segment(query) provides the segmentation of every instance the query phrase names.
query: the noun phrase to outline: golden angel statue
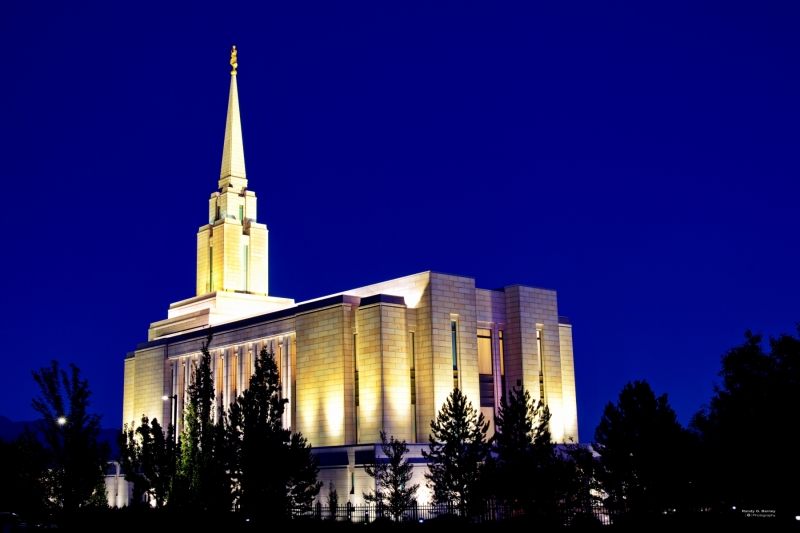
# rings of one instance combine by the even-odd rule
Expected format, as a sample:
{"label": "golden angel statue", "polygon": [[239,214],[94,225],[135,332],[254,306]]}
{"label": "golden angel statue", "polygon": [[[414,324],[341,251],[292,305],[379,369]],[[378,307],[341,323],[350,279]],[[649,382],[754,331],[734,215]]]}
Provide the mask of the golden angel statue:
{"label": "golden angel statue", "polygon": [[238,68],[237,53],[236,47],[235,45],[232,47],[230,63],[233,69],[230,73],[236,73],[236,69]]}

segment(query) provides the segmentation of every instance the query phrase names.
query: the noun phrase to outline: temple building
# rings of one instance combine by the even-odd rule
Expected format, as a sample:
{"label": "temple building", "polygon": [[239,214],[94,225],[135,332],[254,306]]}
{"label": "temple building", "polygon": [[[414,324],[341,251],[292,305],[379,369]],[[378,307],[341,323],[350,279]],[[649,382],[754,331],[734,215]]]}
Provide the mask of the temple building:
{"label": "temple building", "polygon": [[[534,397],[543,399],[552,411],[550,430],[555,441],[578,440],[578,432],[571,323],[558,313],[556,291],[517,284],[490,290],[476,287],[475,278],[427,271],[302,302],[269,295],[268,222],[258,217],[257,197],[246,176],[234,54],[219,183],[209,198],[208,217],[197,233],[196,295],[170,305],[165,319],[151,323],[147,340],[125,356],[122,423],[132,423],[145,416],[175,423],[180,431],[187,389],[209,326],[214,334],[210,349],[218,406],[228,406],[247,386],[258,352],[265,346],[274,353],[280,370],[282,395],[289,400],[283,426],[305,435],[321,460],[320,481],[334,481],[340,494],[356,505],[373,483],[360,466],[379,452],[379,431],[410,442],[411,456],[421,463],[421,448],[427,446],[430,423],[455,386],[492,422],[502,394],[519,381]],[[416,470],[422,500],[425,496],[422,463]],[[254,186],[267,186],[266,180],[256,180]]]}

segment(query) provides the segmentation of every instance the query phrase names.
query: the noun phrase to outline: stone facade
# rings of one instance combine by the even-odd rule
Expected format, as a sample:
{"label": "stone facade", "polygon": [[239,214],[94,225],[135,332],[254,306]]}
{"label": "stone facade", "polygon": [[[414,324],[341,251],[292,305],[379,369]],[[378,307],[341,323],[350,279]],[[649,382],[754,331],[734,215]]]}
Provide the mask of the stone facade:
{"label": "stone facade", "polygon": [[264,346],[275,355],[281,377],[281,393],[288,401],[283,425],[303,434],[323,458],[321,480],[335,482],[341,493],[350,487],[351,503],[358,503],[371,482],[357,462],[378,452],[379,431],[411,443],[415,455],[427,441],[430,423],[455,386],[492,422],[504,393],[518,383],[549,405],[552,414],[550,430],[555,441],[578,440],[571,323],[558,315],[556,291],[518,285],[492,290],[476,288],[474,278],[434,272],[424,272],[304,302],[268,296],[267,227],[256,221],[256,195],[247,188],[235,72],[231,84],[221,177],[218,190],[211,197],[208,223],[200,227],[197,237],[197,295],[171,305],[166,319],[151,323],[147,341],[126,356],[122,423],[135,423],[144,415],[181,426],[188,386],[209,328],[214,332],[210,349],[217,407],[226,408],[247,386],[259,352]]}

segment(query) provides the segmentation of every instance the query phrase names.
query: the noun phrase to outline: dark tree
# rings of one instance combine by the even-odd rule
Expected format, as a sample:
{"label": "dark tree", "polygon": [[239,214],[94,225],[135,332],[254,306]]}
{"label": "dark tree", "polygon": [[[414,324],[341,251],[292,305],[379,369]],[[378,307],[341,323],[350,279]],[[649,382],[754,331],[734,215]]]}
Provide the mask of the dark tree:
{"label": "dark tree", "polygon": [[369,494],[364,494],[365,501],[374,502],[389,511],[396,521],[400,521],[403,515],[413,504],[418,485],[410,483],[412,476],[413,466],[405,456],[409,451],[405,441],[396,440],[392,435],[387,442],[386,432],[380,431],[381,449],[387,460],[376,457],[372,465],[365,465],[365,472],[375,479],[376,489]]}
{"label": "dark tree", "polygon": [[282,512],[286,495],[286,485],[288,476],[287,463],[283,458],[287,455],[290,438],[290,432],[282,427],[281,420],[287,400],[280,397],[280,383],[277,365],[273,354],[263,347],[256,361],[254,374],[250,377],[249,386],[231,407],[228,434],[232,451],[232,473],[241,509],[250,513],[258,511],[271,512]]}
{"label": "dark tree", "polygon": [[143,505],[143,499],[145,494],[151,489],[148,480],[142,472],[142,447],[136,436],[136,431],[132,422],[129,426],[126,422],[117,437],[117,444],[119,452],[118,460],[122,471],[124,472],[124,479],[133,484],[132,506],[136,506]]}
{"label": "dark tree", "polygon": [[524,509],[528,514],[550,511],[555,505],[556,488],[553,484],[557,473],[559,462],[549,429],[550,411],[543,402],[533,402],[528,391],[521,388],[519,380],[516,386],[509,391],[509,396],[503,398],[495,421],[496,427],[494,442],[496,458],[488,462],[488,470],[494,470],[496,495],[515,507]]}
{"label": "dark tree", "polygon": [[428,486],[432,491],[434,499],[437,503],[451,503],[455,505],[462,516],[468,516],[474,511],[480,499],[480,489],[479,484],[481,466],[489,454],[489,445],[486,439],[489,422],[485,421],[482,413],[478,413],[457,387],[451,393],[431,424],[431,432],[429,436],[429,452],[423,451],[423,455],[429,462],[429,472],[425,474]]}
{"label": "dark tree", "polygon": [[602,487],[607,495],[606,504],[613,511],[640,514],[660,514],[664,509],[676,507],[678,498],[686,489],[687,480],[684,466],[681,460],[685,446],[685,434],[667,400],[666,393],[657,398],[646,381],[635,381],[624,386],[616,403],[607,403],[600,422],[595,431],[595,450],[599,454],[601,467],[598,473]]}
{"label": "dark tree", "polygon": [[134,484],[134,502],[140,502],[144,493],[149,496],[158,508],[162,508],[170,495],[177,465],[177,450],[174,427],[169,425],[165,434],[157,419],[153,418],[152,425],[147,417],[143,416],[140,425],[135,431],[126,424],[118,437],[119,457],[120,464],[125,474],[125,479]]}
{"label": "dark tree", "polygon": [[304,511],[310,510],[312,502],[322,487],[322,482],[317,480],[319,471],[318,466],[318,460],[311,451],[311,447],[303,436],[299,433],[294,433],[291,437],[286,458],[289,473],[285,491],[286,496],[287,512],[293,509]]}
{"label": "dark tree", "polygon": [[719,375],[723,381],[715,385],[712,400],[692,419],[691,426],[701,440],[701,463],[704,474],[700,491],[707,498],[703,503],[730,509],[733,505],[784,510],[790,510],[794,516],[800,496],[796,481],[800,475],[800,461],[795,453],[775,453],[769,443],[785,439],[791,435],[800,417],[800,338],[785,334],[769,339],[769,351],[765,351],[761,335],[747,331],[742,345],[733,348],[723,355]]}
{"label": "dark tree", "polygon": [[47,465],[45,461],[45,452],[41,443],[35,436],[29,432],[19,435],[15,441],[7,442],[0,439],[0,504],[6,509],[13,510],[30,519],[43,513],[47,506],[47,489],[43,482],[47,472]]}
{"label": "dark tree", "polygon": [[595,465],[589,450],[576,444],[564,445],[559,449],[552,440],[549,429],[550,413],[548,408],[542,401],[534,402],[518,380],[517,384],[502,401],[495,421],[496,431],[493,441],[495,454],[487,460],[485,471],[487,485],[491,485],[492,495],[506,502],[513,507],[523,509],[527,515],[546,515],[550,517],[560,519],[564,512],[579,509],[590,512]]}
{"label": "dark tree", "polygon": [[[44,480],[48,493],[48,502],[65,509],[75,509],[89,505],[107,505],[104,482],[105,469],[109,453],[108,443],[97,441],[99,435],[101,416],[88,413],[90,391],[87,380],[80,379],[80,371],[74,364],[70,365],[70,374],[60,368],[58,362],[53,360],[50,367],[43,367],[37,372],[32,370],[33,378],[40,387],[41,395],[33,400],[32,406],[42,417],[35,425],[44,437],[44,458],[47,468]],[[36,439],[35,435],[29,431],[29,439]]]}
{"label": "dark tree", "polygon": [[205,511],[229,511],[233,505],[233,496],[231,475],[229,471],[231,458],[226,428],[226,410],[219,406],[214,414],[214,388],[211,370],[211,358],[209,347],[213,337],[210,330],[206,340],[202,345],[200,358],[196,367],[192,369],[192,380],[187,391],[188,400],[184,415],[184,427],[182,432],[177,471],[173,485],[172,499],[177,505]]}
{"label": "dark tree", "polygon": [[327,504],[330,512],[331,520],[336,521],[337,514],[339,505],[339,498],[338,493],[333,482],[330,480],[329,487],[329,491],[327,497]]}

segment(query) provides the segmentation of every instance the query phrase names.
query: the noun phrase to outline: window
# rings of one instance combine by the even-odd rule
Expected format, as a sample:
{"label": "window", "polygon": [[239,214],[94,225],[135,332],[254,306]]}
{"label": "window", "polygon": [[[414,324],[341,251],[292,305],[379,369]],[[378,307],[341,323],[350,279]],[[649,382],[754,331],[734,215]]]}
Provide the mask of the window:
{"label": "window", "polygon": [[414,332],[409,332],[408,340],[409,344],[410,373],[411,401],[411,425],[413,442],[416,442],[416,394],[415,371],[415,336]]}
{"label": "window", "polygon": [[213,273],[213,246],[209,246],[209,292],[214,292]]}
{"label": "window", "polygon": [[537,330],[536,335],[537,341],[537,345],[539,361],[539,397],[540,401],[545,402],[545,388],[543,368],[544,363],[543,344],[542,339],[543,335],[541,330]]}
{"label": "window", "polygon": [[494,381],[492,360],[491,329],[478,328],[477,333],[478,361],[479,379],[480,407],[494,407]]}
{"label": "window", "polygon": [[354,376],[354,389],[355,411],[355,421],[356,443],[359,443],[359,408],[360,402],[359,379],[357,349],[357,334],[353,334],[353,352],[354,356],[353,360]]}
{"label": "window", "polygon": [[504,376],[504,369],[505,365],[504,356],[504,339],[503,330],[499,330],[498,333],[499,358],[500,368],[502,396],[505,397],[506,393],[506,382]]}
{"label": "window", "polygon": [[491,334],[491,330],[479,328],[477,331],[478,365],[479,374],[492,375],[492,357]]}
{"label": "window", "polygon": [[457,325],[456,321],[451,321],[451,340],[452,354],[453,376],[454,389],[459,388],[458,369],[458,362],[457,331]]}
{"label": "window", "polygon": [[239,207],[238,213],[239,211],[239,221],[243,221],[244,207],[245,206],[241,205]]}
{"label": "window", "polygon": [[242,252],[242,264],[243,272],[242,270],[243,281],[242,285],[243,287],[243,291],[246,292],[248,291],[248,266],[249,246],[244,244]]}

